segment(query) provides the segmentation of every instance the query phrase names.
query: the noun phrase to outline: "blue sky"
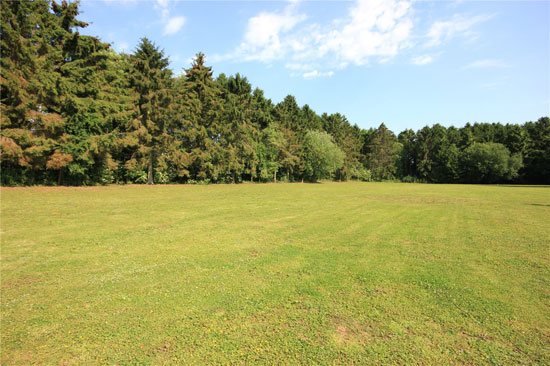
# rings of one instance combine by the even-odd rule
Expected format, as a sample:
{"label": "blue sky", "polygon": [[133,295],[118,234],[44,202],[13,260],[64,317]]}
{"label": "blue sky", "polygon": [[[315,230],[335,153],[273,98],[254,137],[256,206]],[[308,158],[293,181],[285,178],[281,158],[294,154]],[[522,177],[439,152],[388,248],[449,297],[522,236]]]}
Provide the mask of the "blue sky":
{"label": "blue sky", "polygon": [[205,53],[215,75],[240,73],[276,103],[289,94],[294,95],[300,105],[307,104],[319,114],[341,112],[352,123],[364,128],[376,127],[383,122],[396,133],[408,128],[416,129],[433,124],[461,126],[468,122],[520,123],[550,115],[550,1],[427,1],[389,0],[327,1],[266,1],[82,0],[80,19],[92,23],[80,33],[98,36],[104,41],[110,42],[115,50],[132,53],[142,36],[153,40],[171,60],[171,68],[176,74],[189,67],[192,58],[199,51]]}

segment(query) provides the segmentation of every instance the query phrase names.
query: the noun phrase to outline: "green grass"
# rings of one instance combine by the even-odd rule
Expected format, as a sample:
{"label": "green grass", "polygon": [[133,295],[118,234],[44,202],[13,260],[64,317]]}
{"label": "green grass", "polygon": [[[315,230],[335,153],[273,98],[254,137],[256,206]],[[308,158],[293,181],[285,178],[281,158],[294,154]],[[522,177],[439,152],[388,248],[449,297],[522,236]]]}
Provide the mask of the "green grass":
{"label": "green grass", "polygon": [[323,184],[293,184],[182,186],[116,186],[97,188],[2,188],[1,353],[3,365],[40,365],[287,364],[532,364],[550,364],[550,187],[526,187],[366,183],[327,183]]}

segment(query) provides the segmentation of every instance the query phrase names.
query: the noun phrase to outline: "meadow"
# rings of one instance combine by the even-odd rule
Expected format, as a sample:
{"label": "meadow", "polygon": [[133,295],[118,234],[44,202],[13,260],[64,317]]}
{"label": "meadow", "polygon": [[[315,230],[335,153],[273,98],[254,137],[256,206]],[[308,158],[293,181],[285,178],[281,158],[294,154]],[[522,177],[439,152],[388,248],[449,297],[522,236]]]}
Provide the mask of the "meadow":
{"label": "meadow", "polygon": [[251,365],[452,364],[463,365],[550,364],[550,187],[524,186],[443,185],[351,182],[347,183],[142,186],[135,185],[79,188],[1,188],[1,364],[6,365],[201,365],[210,364]]}

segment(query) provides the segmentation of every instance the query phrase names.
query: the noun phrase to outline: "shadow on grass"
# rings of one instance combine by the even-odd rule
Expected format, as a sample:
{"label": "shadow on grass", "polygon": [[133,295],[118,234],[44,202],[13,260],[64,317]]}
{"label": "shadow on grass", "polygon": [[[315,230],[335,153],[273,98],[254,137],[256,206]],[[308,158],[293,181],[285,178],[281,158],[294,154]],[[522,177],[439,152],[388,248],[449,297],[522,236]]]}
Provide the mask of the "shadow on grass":
{"label": "shadow on grass", "polygon": [[528,204],[532,206],[546,207],[550,207],[550,204],[539,204],[533,203],[535,204]]}

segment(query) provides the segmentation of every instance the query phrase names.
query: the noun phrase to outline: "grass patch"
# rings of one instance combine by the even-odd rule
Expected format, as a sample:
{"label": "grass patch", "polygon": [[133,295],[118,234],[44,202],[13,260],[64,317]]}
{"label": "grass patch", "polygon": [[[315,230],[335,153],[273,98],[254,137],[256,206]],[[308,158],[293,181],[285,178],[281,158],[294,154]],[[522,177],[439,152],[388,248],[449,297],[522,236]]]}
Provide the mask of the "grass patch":
{"label": "grass patch", "polygon": [[114,186],[98,188],[2,188],[2,274],[2,363],[8,365],[57,364],[69,365],[258,364],[469,364],[550,364],[550,188],[370,183],[331,183],[323,184],[291,184],[184,186]]}

